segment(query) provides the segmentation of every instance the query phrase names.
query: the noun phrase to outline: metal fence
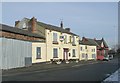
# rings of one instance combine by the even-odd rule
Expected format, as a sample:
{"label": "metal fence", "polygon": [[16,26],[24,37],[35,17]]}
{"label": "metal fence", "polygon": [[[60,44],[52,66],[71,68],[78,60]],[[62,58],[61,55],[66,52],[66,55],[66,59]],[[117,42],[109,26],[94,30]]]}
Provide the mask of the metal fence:
{"label": "metal fence", "polygon": [[2,53],[0,54],[0,58],[2,58],[2,62],[0,64],[0,68],[3,69],[9,69],[13,68],[22,67],[30,65],[32,65],[32,42],[25,41],[13,39],[4,38],[0,38],[0,44],[2,41],[2,46],[0,46],[0,50],[2,50]]}

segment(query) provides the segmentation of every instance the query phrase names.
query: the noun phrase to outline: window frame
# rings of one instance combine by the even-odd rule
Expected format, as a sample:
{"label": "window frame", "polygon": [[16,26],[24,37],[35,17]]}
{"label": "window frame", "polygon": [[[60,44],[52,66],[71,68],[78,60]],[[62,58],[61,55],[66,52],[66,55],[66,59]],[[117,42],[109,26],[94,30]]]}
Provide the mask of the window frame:
{"label": "window frame", "polygon": [[58,34],[54,32],[53,35],[53,42],[58,42]]}
{"label": "window frame", "polygon": [[72,49],[72,57],[76,57],[76,50],[74,49]]}
{"label": "window frame", "polygon": [[[36,48],[36,59],[41,59],[41,47],[37,47]],[[38,49],[39,48],[39,52]],[[38,55],[38,53],[39,53],[39,54]]]}
{"label": "window frame", "polygon": [[85,55],[86,54],[82,53],[82,58],[85,58]]}
{"label": "window frame", "polygon": [[80,50],[83,51],[83,47],[80,47]]}
{"label": "window frame", "polygon": [[[58,48],[53,48],[53,58],[58,58]],[[56,51],[56,52],[55,53],[55,51]]]}

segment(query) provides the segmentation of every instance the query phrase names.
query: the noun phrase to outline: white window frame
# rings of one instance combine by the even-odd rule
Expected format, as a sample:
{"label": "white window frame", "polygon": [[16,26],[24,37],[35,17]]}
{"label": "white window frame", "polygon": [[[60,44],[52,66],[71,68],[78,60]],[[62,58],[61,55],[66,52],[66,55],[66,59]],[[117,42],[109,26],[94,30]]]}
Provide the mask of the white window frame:
{"label": "white window frame", "polygon": [[76,57],[76,50],[74,49],[72,49],[72,57]]}
{"label": "white window frame", "polygon": [[41,47],[36,47],[36,59],[41,59]]}
{"label": "white window frame", "polygon": [[[58,58],[58,48],[53,48],[53,58]],[[56,51],[56,52],[55,53],[55,51]]]}
{"label": "white window frame", "polygon": [[57,42],[58,40],[58,34],[57,33],[53,33],[53,41]]}

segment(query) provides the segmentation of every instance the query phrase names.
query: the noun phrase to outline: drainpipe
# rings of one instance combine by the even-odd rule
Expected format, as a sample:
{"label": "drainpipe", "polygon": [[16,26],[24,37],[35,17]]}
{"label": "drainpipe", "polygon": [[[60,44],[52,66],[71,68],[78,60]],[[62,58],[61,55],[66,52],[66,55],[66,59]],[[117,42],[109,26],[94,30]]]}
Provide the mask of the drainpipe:
{"label": "drainpipe", "polygon": [[47,61],[47,31],[45,29],[45,31],[46,35],[45,33],[46,41],[45,40],[46,43],[46,63]]}

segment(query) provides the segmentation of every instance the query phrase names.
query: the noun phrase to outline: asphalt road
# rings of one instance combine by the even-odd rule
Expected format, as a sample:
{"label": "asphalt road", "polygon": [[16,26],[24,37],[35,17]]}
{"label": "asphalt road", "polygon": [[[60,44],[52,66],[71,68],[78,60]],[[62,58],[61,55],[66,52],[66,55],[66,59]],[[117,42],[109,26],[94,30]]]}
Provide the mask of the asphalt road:
{"label": "asphalt road", "polygon": [[42,70],[38,71],[35,71],[27,73],[21,74],[15,74],[8,76],[10,75],[6,76],[3,76],[2,80],[5,81],[102,81],[106,78],[111,74],[115,72],[118,68],[118,60],[116,57],[115,59],[108,61],[101,61],[97,63],[92,63],[85,65],[78,64],[67,68],[65,67],[64,69],[64,67],[59,69],[59,68],[51,70],[47,69],[49,70],[40,71]]}

